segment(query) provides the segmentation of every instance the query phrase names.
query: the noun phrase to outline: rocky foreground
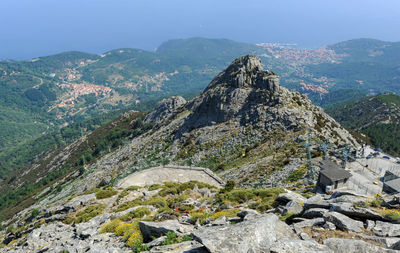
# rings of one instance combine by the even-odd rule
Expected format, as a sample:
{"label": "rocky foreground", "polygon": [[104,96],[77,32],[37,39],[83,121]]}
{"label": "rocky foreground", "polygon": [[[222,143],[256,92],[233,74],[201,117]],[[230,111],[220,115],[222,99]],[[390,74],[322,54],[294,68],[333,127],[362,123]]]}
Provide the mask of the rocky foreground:
{"label": "rocky foreground", "polygon": [[301,194],[279,188],[259,189],[244,189],[236,188],[230,183],[221,189],[199,182],[190,182],[182,184],[170,183],[141,187],[131,187],[123,189],[99,188],[80,196],[71,196],[68,200],[50,209],[38,208],[19,213],[17,227],[3,235],[0,252],[133,252],[209,252],[377,252],[396,252],[400,247],[400,224],[396,224],[374,207],[374,201],[382,200],[380,205],[398,209],[398,203],[377,198],[373,199],[345,191],[329,195],[317,195],[307,192]]}

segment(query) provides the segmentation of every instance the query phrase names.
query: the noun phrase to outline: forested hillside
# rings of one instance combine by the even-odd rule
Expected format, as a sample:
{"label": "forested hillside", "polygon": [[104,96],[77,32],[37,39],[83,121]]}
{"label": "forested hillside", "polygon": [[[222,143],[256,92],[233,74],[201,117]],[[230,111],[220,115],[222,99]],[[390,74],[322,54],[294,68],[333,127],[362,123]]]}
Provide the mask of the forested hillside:
{"label": "forested hillside", "polygon": [[385,151],[393,155],[400,156],[400,144],[398,141],[400,137],[400,97],[394,94],[383,94],[376,96],[369,96],[355,101],[349,102],[327,110],[328,113],[347,128],[361,132],[367,136],[375,147],[380,147]]}

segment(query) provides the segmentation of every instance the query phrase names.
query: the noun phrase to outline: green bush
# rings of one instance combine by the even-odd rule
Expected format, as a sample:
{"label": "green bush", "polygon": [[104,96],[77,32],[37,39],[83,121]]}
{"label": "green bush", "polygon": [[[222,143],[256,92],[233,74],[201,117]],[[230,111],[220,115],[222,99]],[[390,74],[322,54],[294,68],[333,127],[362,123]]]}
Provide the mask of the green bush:
{"label": "green bush", "polygon": [[300,180],[307,172],[307,168],[303,167],[299,167],[299,168],[295,170],[290,173],[287,179],[290,182],[294,182]]}
{"label": "green bush", "polygon": [[76,223],[79,223],[86,222],[95,217],[101,214],[106,207],[106,205],[104,204],[96,204],[98,205],[93,205],[89,206],[83,210],[78,212],[76,215]]}
{"label": "green bush", "polygon": [[103,199],[108,198],[117,194],[119,192],[115,190],[111,187],[109,187],[105,189],[102,189],[96,192],[96,198],[99,199]]}

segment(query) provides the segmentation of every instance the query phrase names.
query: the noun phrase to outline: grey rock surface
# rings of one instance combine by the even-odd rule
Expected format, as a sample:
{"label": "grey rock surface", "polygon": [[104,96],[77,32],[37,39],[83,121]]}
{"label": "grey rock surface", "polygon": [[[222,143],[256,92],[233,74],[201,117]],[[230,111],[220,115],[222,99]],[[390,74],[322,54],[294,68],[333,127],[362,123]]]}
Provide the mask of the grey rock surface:
{"label": "grey rock surface", "polygon": [[325,245],[320,244],[313,240],[283,240],[275,243],[271,246],[270,251],[272,253],[294,253],[292,252],[301,253],[334,253],[334,251]]}
{"label": "grey rock surface", "polygon": [[314,218],[312,219],[306,219],[297,223],[294,223],[293,226],[299,227],[299,228],[312,226],[316,226],[323,225],[325,223],[325,219],[323,218]]}
{"label": "grey rock surface", "polygon": [[325,240],[324,239],[323,244],[327,246],[331,249],[336,253],[368,253],[372,252],[377,253],[394,253],[398,251],[383,248],[360,240],[343,239],[337,238],[329,238]]}
{"label": "grey rock surface", "polygon": [[380,214],[376,213],[371,210],[367,208],[362,208],[356,207],[351,203],[345,202],[343,203],[334,203],[330,204],[330,211],[333,211],[338,212],[350,217],[354,218],[378,220],[384,219],[383,218]]}
{"label": "grey rock surface", "polygon": [[304,202],[304,208],[305,210],[313,208],[320,208],[329,209],[329,207],[330,205],[328,201],[324,199],[321,195],[316,195],[306,200],[306,202]]}
{"label": "grey rock surface", "polygon": [[140,229],[143,235],[144,241],[147,242],[151,241],[153,237],[157,238],[161,236],[166,235],[166,233],[170,231],[179,234],[177,235],[188,234],[193,231],[194,227],[195,226],[181,224],[176,220],[165,220],[167,221],[158,222],[154,222],[140,221],[139,224]]}
{"label": "grey rock surface", "polygon": [[162,253],[166,252],[175,253],[208,253],[207,249],[201,244],[196,241],[187,241],[181,243],[163,246],[158,246],[151,249],[150,252]]}
{"label": "grey rock surface", "polygon": [[276,197],[276,201],[283,202],[283,203],[287,203],[291,201],[295,200],[299,202],[306,202],[307,199],[301,195],[297,193],[292,191],[288,191],[287,193],[283,193],[279,194],[277,198]]}
{"label": "grey rock surface", "polygon": [[323,215],[329,210],[322,208],[313,208],[306,210],[302,215],[303,218],[311,219],[314,218],[323,217]]}
{"label": "grey rock surface", "polygon": [[80,206],[85,206],[91,203],[91,201],[92,201],[96,200],[96,196],[95,193],[94,193],[86,195],[78,196],[74,198],[65,204],[63,205],[68,208],[75,209]]}
{"label": "grey rock surface", "polygon": [[193,231],[191,235],[197,241],[201,243],[211,252],[219,253],[226,252],[246,253],[249,252],[268,252],[269,249],[276,241],[288,239],[287,240],[299,239],[288,225],[278,219],[277,215],[271,214],[263,214],[255,219],[244,221],[240,223],[232,225],[219,227],[204,227]]}
{"label": "grey rock surface", "polygon": [[282,212],[282,215],[285,215],[289,213],[294,214],[300,214],[303,210],[303,205],[296,200],[291,200],[293,201],[288,202],[284,208]]}
{"label": "grey rock surface", "polygon": [[179,96],[174,96],[164,99],[159,102],[158,103],[153,111],[152,111],[145,117],[144,122],[149,123],[159,124],[160,123],[174,113],[176,110],[187,102],[183,97]]}
{"label": "grey rock surface", "polygon": [[342,230],[345,231],[362,232],[363,224],[361,221],[354,220],[342,214],[335,212],[328,212],[324,214],[324,217],[325,221],[333,223],[337,228]]}
{"label": "grey rock surface", "polygon": [[387,222],[377,221],[376,220],[375,226],[372,231],[377,235],[380,236],[393,236],[395,237],[400,236],[400,224],[395,224]]}

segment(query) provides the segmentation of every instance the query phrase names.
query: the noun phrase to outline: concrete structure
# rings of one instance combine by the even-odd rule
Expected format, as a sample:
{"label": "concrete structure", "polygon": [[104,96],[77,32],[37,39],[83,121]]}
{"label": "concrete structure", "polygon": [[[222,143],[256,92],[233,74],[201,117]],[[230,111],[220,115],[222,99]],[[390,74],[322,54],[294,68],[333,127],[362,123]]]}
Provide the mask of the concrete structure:
{"label": "concrete structure", "polygon": [[400,178],[396,178],[396,179],[391,180],[383,183],[383,191],[389,194],[395,194],[400,193]]}
{"label": "concrete structure", "polygon": [[224,185],[224,181],[221,179],[210,170],[206,168],[195,167],[173,166],[163,166],[143,170],[132,174],[123,179],[118,183],[118,187],[125,188],[131,186],[142,186],[162,183],[166,181],[181,183],[192,181],[197,181],[206,183],[217,187],[221,187]]}
{"label": "concrete structure", "polygon": [[323,189],[323,190],[328,191],[333,190],[344,187],[347,182],[348,179],[352,176],[349,172],[345,170],[340,168],[337,164],[329,160],[324,160],[320,162],[320,171],[317,185]]}
{"label": "concrete structure", "polygon": [[391,194],[395,194],[400,193],[400,176],[393,171],[391,171],[387,170],[382,178],[383,183],[383,187],[382,190],[386,193]]}

